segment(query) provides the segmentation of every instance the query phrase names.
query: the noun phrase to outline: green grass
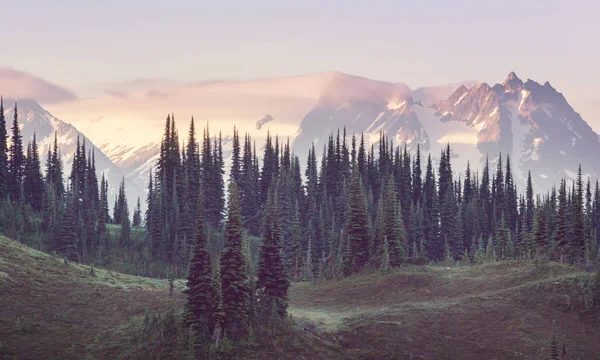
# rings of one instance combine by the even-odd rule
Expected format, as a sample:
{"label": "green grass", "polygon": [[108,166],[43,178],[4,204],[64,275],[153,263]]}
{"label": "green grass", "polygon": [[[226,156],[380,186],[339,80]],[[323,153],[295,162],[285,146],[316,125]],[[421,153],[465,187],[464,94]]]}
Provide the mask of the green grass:
{"label": "green grass", "polygon": [[[405,266],[384,274],[377,272],[359,274],[339,280],[291,284],[289,310],[295,320],[297,332],[289,334],[267,347],[256,349],[252,358],[267,359],[539,359],[547,355],[551,328],[554,321],[560,336],[565,335],[569,353],[587,359],[600,358],[600,310],[588,310],[586,301],[591,275],[575,267],[551,263],[542,268],[531,263],[516,260],[481,265],[452,267],[434,266]],[[0,236],[0,358],[39,359],[128,359],[137,345],[132,343],[146,311],[163,312],[170,302],[168,281],[129,275],[95,267],[93,277],[90,266],[64,262],[60,257],[43,253]],[[185,301],[183,281],[177,279],[173,301],[180,312]]]}
{"label": "green grass", "polygon": [[597,310],[589,311],[586,304],[585,284],[590,280],[591,275],[575,267],[553,263],[541,268],[532,263],[520,261],[508,261],[481,265],[453,267],[435,266],[407,266],[392,270],[389,274],[374,273],[354,275],[338,281],[320,281],[313,285],[306,283],[294,284],[291,289],[291,313],[316,331],[331,333],[342,347],[351,349],[349,358],[390,358],[531,359],[543,358],[547,353],[547,343],[553,321],[557,323],[557,331],[565,336],[573,351],[588,355],[582,358],[599,358],[600,347],[594,339],[600,336],[600,324]]}
{"label": "green grass", "polygon": [[[11,358],[17,355],[19,359],[80,359],[84,353],[88,358],[111,358],[100,350],[91,351],[89,345],[94,343],[101,333],[100,340],[106,342],[102,348],[117,352],[126,347],[126,339],[119,339],[117,329],[127,325],[131,321],[142,316],[146,310],[163,311],[170,301],[168,281],[122,274],[98,268],[94,269],[95,275],[91,275],[91,267],[70,262],[66,264],[62,258],[34,250],[0,235],[0,274],[0,309],[0,340],[2,344],[0,358]],[[183,305],[184,297],[181,292],[186,286],[181,279],[175,282],[174,300],[179,308]],[[107,344],[120,344],[116,349]]]}

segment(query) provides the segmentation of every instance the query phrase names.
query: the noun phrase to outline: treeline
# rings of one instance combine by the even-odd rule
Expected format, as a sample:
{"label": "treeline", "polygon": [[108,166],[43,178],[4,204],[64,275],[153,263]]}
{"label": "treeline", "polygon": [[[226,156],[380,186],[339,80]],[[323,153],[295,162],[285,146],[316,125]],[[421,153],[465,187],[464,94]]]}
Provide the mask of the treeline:
{"label": "treeline", "polygon": [[[112,217],[109,215],[108,192],[108,183],[103,175],[98,182],[94,152],[86,149],[86,143],[78,138],[72,165],[66,187],[62,160],[55,133],[53,146],[49,146],[43,175],[35,133],[25,152],[18,122],[18,109],[16,103],[10,134],[10,146],[8,146],[9,134],[6,129],[3,101],[0,97],[0,231],[16,239],[46,251],[61,253],[70,261],[87,262],[105,258],[114,247],[124,248],[130,245],[130,230],[131,224],[125,191],[124,179],[121,184],[119,193],[115,200]],[[118,240],[115,244],[108,235],[107,224],[121,224]],[[139,201],[134,216],[134,225],[141,225],[141,212]]]}
{"label": "treeline", "polygon": [[[519,193],[512,174],[510,157],[499,156],[493,172],[487,159],[481,172],[468,168],[457,178],[452,167],[452,152],[449,144],[441,153],[435,168],[430,154],[424,163],[418,146],[415,154],[395,145],[381,133],[378,144],[367,147],[362,136],[341,134],[331,135],[324,147],[319,165],[314,144],[309,151],[303,181],[299,159],[291,150],[288,142],[282,143],[268,134],[260,155],[250,136],[245,134],[242,142],[234,127],[227,203],[223,194],[224,168],[221,134],[211,137],[207,126],[197,143],[193,118],[189,128],[187,145],[181,147],[174,118],[168,115],[156,171],[150,175],[146,221],[153,256],[158,256],[182,271],[188,268],[188,301],[183,324],[192,328],[193,343],[210,352],[222,337],[242,345],[253,331],[265,331],[262,325],[285,319],[289,282],[346,276],[367,268],[386,269],[409,263],[451,262],[476,263],[509,259],[542,259],[589,265],[597,259],[600,192],[597,181],[592,195],[590,179],[584,185],[581,170],[571,188],[563,179],[559,188],[535,197],[530,173],[525,192]],[[258,258],[250,250],[250,238],[261,237]],[[218,233],[225,240],[217,245]]]}
{"label": "treeline", "polygon": [[[148,235],[153,255],[171,262],[173,271],[187,270],[189,264],[187,291],[188,301],[181,321],[172,321],[179,330],[172,332],[173,336],[166,339],[155,339],[149,348],[170,349],[167,356],[203,358],[213,358],[218,355],[240,355],[254,343],[271,339],[284,332],[290,332],[291,324],[287,319],[287,295],[290,284],[281,249],[283,230],[277,184],[279,169],[269,169],[269,163],[263,166],[263,174],[269,173],[272,183],[266,185],[264,193],[254,193],[261,184],[258,169],[258,161],[247,135],[245,140],[246,158],[241,158],[237,131],[234,129],[234,161],[239,168],[233,167],[228,187],[227,210],[224,209],[222,139],[221,135],[211,139],[207,126],[200,144],[196,144],[194,122],[190,124],[188,144],[180,149],[174,118],[168,115],[156,171],[149,181],[147,221]],[[258,254],[254,255],[249,242],[249,234],[262,234]],[[218,249],[211,243],[215,233],[222,233],[223,245]],[[273,155],[270,160],[279,164],[279,155]],[[267,145],[268,151],[275,151],[273,145]],[[244,224],[255,224],[255,229]],[[242,167],[242,160],[249,164]],[[264,194],[264,202],[259,198]]]}
{"label": "treeline", "polygon": [[[398,266],[404,263],[421,263],[448,261],[475,262],[540,256],[562,262],[589,264],[598,256],[600,213],[600,188],[589,179],[584,183],[580,169],[577,179],[570,185],[563,178],[558,188],[535,196],[530,173],[525,192],[519,192],[513,178],[510,157],[499,155],[493,171],[487,158],[482,171],[472,171],[469,166],[458,178],[452,168],[452,152],[449,144],[441,153],[435,167],[431,155],[424,159],[419,149],[413,155],[381,134],[378,144],[367,146],[361,135],[332,134],[324,146],[319,164],[314,144],[309,150],[303,180],[299,158],[291,152],[289,142],[282,143],[269,135],[259,155],[250,136],[245,134],[242,141],[235,128],[232,139],[232,162],[229,177],[237,186],[243,229],[248,236],[263,235],[265,212],[270,192],[276,200],[281,249],[286,273],[289,279],[300,280],[348,275],[367,267]],[[146,221],[153,254],[173,263],[185,272],[194,244],[195,225],[192,220],[197,210],[197,201],[200,183],[205,202],[204,209],[209,236],[223,230],[225,196],[223,192],[224,172],[221,134],[211,138],[207,127],[197,143],[193,119],[190,125],[187,145],[181,148],[174,120],[170,115],[166,122],[157,169],[150,177]],[[223,249],[209,242],[214,257]]]}

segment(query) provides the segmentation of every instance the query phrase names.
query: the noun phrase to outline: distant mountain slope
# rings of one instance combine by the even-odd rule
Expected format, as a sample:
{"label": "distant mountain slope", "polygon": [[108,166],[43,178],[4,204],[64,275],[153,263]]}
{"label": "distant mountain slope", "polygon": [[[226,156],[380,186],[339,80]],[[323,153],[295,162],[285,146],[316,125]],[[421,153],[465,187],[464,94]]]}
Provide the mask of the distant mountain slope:
{"label": "distant mountain slope", "polygon": [[[414,151],[418,145],[436,161],[443,145],[452,144],[454,170],[465,170],[468,161],[474,168],[480,168],[487,155],[493,166],[500,152],[510,155],[517,183],[522,186],[528,170],[532,170],[534,183],[539,190],[547,190],[562,177],[575,178],[578,163],[582,163],[584,175],[597,176],[600,172],[600,144],[597,134],[569,104],[563,95],[546,82],[543,86],[532,80],[522,81],[512,71],[504,82],[493,85],[470,82],[412,89],[405,84],[380,81],[334,72],[318,74],[242,81],[218,81],[160,87],[123,93],[114,93],[96,98],[80,99],[49,105],[51,109],[88,136],[137,188],[144,189],[150,168],[156,163],[166,115],[174,110],[181,140],[185,140],[190,117],[195,116],[198,137],[208,122],[213,136],[222,130],[224,137],[230,136],[235,124],[242,134],[248,130],[260,148],[268,130],[284,141],[288,138],[293,142],[293,149],[304,164],[309,147],[315,143],[319,155],[329,134],[345,127],[348,134],[364,132],[368,145],[378,141],[380,132],[384,132],[396,145],[405,144]],[[229,149],[226,143],[225,156]]]}
{"label": "distant mountain slope", "polygon": [[[437,103],[447,98],[460,84],[420,88],[413,91],[406,84],[378,81],[336,72],[326,72],[316,74],[241,81],[218,81],[161,87],[122,93],[114,93],[100,97],[53,105],[49,108],[80,129],[118,166],[127,174],[129,179],[139,184],[147,180],[149,168],[155,163],[167,113],[174,112],[181,139],[186,137],[190,118],[194,115],[199,137],[203,126],[209,121],[212,135],[222,131],[224,136],[230,136],[235,124],[242,134],[247,130],[260,147],[268,131],[284,139],[288,137],[293,140],[297,133],[303,118],[316,106],[336,107],[347,99],[358,99],[377,103],[403,99],[408,94],[427,105]],[[323,128],[326,124],[316,124],[317,128]],[[306,149],[296,149],[304,155]]]}
{"label": "distant mountain slope", "polygon": [[503,83],[492,86],[485,83],[477,84],[469,88],[463,84],[459,86],[443,101],[424,99],[422,91],[417,90],[399,95],[389,90],[374,96],[340,98],[335,101],[320,101],[303,119],[294,142],[295,152],[304,154],[312,142],[322,146],[328,135],[340,128],[346,127],[348,133],[364,133],[367,141],[371,143],[378,141],[380,132],[384,133],[397,144],[406,143],[413,151],[419,143],[422,150],[431,153],[434,159],[438,157],[442,147],[450,143],[453,150],[454,169],[464,170],[468,161],[473,166],[480,168],[487,155],[493,164],[500,153],[511,156],[515,176],[522,184],[529,169],[534,176],[534,183],[541,190],[547,190],[562,177],[574,178],[577,171],[578,163],[582,164],[585,175],[597,176],[600,172],[600,142],[597,134],[568,103],[564,97],[547,82],[543,85],[531,80],[523,82],[512,71]]}
{"label": "distant mountain slope", "polygon": [[[31,141],[35,132],[41,159],[42,168],[43,172],[49,146],[53,144],[55,131],[57,135],[58,145],[62,156],[65,181],[70,173],[74,154],[76,149],[77,138],[86,142],[86,149],[94,152],[96,163],[97,174],[99,179],[104,174],[109,183],[109,208],[117,194],[121,180],[125,175],[124,171],[117,166],[83,134],[72,125],[57,118],[47,111],[35,101],[30,99],[17,100],[18,108],[18,119],[23,137],[24,147]],[[143,184],[135,183],[126,180],[126,187],[129,205],[133,209],[138,196],[144,201],[145,195]],[[5,98],[4,103],[7,122],[7,131],[11,130],[15,100]]]}

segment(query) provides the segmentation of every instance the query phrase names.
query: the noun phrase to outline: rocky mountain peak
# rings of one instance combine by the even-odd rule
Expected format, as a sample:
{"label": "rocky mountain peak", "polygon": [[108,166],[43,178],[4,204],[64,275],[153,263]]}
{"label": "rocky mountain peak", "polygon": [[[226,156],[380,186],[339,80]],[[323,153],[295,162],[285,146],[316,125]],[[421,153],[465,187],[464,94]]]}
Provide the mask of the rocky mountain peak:
{"label": "rocky mountain peak", "polygon": [[507,77],[502,84],[504,87],[506,92],[515,92],[520,91],[523,85],[523,81],[516,75],[514,71],[511,71],[508,75]]}

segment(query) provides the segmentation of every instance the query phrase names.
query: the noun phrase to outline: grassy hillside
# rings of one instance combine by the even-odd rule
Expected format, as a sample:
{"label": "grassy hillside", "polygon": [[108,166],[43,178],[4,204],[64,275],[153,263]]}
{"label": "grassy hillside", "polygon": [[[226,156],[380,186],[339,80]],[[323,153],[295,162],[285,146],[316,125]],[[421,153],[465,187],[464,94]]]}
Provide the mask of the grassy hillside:
{"label": "grassy hillside", "polygon": [[294,315],[316,321],[322,330],[331,333],[338,345],[348,350],[348,356],[364,359],[546,359],[553,321],[556,325],[560,345],[562,334],[566,336],[568,359],[600,359],[600,319],[598,310],[588,312],[586,302],[590,300],[591,275],[569,266],[551,263],[542,269],[522,262],[505,262],[479,266],[446,268],[426,266],[401,268],[385,276],[379,274],[359,275],[342,280],[314,285],[304,283],[293,286],[291,295]]}
{"label": "grassy hillside", "polygon": [[[113,340],[110,335],[133,318],[143,316],[146,308],[155,311],[163,310],[169,299],[169,287],[166,281],[114,273],[100,269],[94,269],[95,276],[90,275],[91,267],[71,263],[66,266],[63,259],[37,251],[1,236],[0,238],[0,358],[33,359],[71,359],[94,358],[93,349],[100,343],[106,343]],[[176,295],[176,302],[181,303],[183,298]],[[177,281],[176,285],[180,290],[184,285]],[[112,351],[118,351],[120,347],[116,343]]]}
{"label": "grassy hillside", "polygon": [[[291,311],[296,321],[296,331],[267,346],[256,344],[251,358],[268,359],[544,359],[547,353],[553,320],[560,340],[564,332],[570,359],[600,359],[600,311],[588,309],[590,275],[579,269],[552,263],[542,269],[520,262],[505,262],[471,267],[405,267],[386,274],[363,274],[337,281],[294,284],[290,292]],[[137,331],[146,311],[164,311],[170,302],[167,281],[120,274],[98,269],[91,275],[91,267],[65,263],[62,259],[30,249],[6,238],[0,236],[0,359],[97,359],[130,358]],[[184,302],[183,281],[177,281],[174,298],[175,304],[180,309]]]}

